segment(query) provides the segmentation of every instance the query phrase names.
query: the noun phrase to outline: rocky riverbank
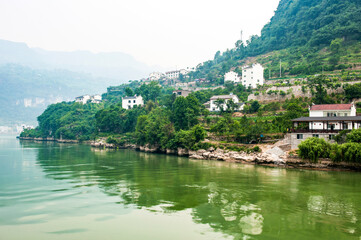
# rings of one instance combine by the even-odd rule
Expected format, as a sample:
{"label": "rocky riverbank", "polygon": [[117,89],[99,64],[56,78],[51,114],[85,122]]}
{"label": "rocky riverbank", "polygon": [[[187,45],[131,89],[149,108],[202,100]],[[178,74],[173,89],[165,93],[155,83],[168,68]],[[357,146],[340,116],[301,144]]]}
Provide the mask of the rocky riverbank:
{"label": "rocky riverbank", "polygon": [[[175,149],[161,149],[157,146],[148,145],[142,146],[134,144],[125,144],[121,146],[109,143],[106,143],[105,139],[101,139],[97,141],[82,142],[96,148],[113,149],[132,149],[149,153],[158,153],[169,154],[188,157],[191,159],[220,161],[259,165],[277,167],[322,170],[332,170],[361,171],[361,164],[339,162],[341,163],[334,163],[327,159],[322,159],[317,163],[313,163],[305,161],[295,156],[290,156],[288,151],[283,149],[284,148],[282,144],[265,144],[261,146],[262,152],[250,152],[250,153],[225,150],[218,148],[201,149],[196,151],[181,148]],[[63,143],[80,143],[76,140],[62,140],[50,138],[33,138],[19,137],[23,140],[48,141]]]}

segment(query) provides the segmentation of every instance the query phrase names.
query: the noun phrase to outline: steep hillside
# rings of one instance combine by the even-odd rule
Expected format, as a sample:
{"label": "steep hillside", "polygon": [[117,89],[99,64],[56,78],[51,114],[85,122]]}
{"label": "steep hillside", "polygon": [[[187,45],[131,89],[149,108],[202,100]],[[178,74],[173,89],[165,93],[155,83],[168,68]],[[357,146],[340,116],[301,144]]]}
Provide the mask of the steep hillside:
{"label": "steep hillside", "polygon": [[[299,74],[304,75],[318,73],[326,69],[331,71],[348,68],[357,69],[356,65],[361,63],[359,56],[360,52],[361,30],[361,1],[355,0],[335,1],[337,0],[281,0],[275,13],[270,22],[266,24],[263,28],[260,36],[253,36],[248,40],[246,46],[242,41],[237,41],[234,48],[222,53],[218,51],[215,55],[214,59],[203,63],[199,65],[196,72],[191,75],[194,78],[206,77],[216,83],[222,83],[223,79],[223,74],[233,68],[245,63],[249,57],[261,57],[274,56],[274,61],[263,61],[270,70],[275,74],[277,67],[279,72],[279,63],[281,59],[284,64],[281,71],[286,74]],[[264,76],[270,75],[267,68]]]}

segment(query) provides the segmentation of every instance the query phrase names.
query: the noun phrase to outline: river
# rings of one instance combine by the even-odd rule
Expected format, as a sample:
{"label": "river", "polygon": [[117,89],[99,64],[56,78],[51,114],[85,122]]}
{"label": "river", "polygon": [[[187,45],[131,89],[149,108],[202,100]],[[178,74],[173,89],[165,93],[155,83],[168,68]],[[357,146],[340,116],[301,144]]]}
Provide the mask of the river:
{"label": "river", "polygon": [[213,161],[202,161],[169,155],[151,154],[129,150],[119,150],[115,151],[94,149],[86,145],[76,145],[20,141],[12,137],[1,136],[0,141],[0,240],[25,239],[29,240],[54,239],[102,239],[106,240],[115,239],[237,239],[361,239],[361,173],[349,172],[332,172],[284,169]]}

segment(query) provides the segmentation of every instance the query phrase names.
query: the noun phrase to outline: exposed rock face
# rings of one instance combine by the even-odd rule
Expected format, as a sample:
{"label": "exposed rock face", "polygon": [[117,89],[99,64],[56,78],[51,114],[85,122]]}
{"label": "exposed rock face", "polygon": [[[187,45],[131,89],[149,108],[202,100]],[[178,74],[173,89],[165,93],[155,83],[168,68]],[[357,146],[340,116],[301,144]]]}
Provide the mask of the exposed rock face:
{"label": "exposed rock face", "polygon": [[190,158],[195,159],[205,159],[209,160],[228,161],[233,162],[266,163],[271,163],[280,164],[284,163],[285,152],[277,146],[264,153],[250,153],[230,151],[220,149],[214,150],[214,147],[207,150],[199,150],[190,154]]}
{"label": "exposed rock face", "polygon": [[176,150],[172,149],[166,149],[166,154],[175,154],[178,152]]}
{"label": "exposed rock face", "polygon": [[177,150],[177,154],[180,156],[185,156],[189,155],[189,151],[187,149],[179,148]]}
{"label": "exposed rock face", "polygon": [[149,152],[153,153],[158,151],[159,149],[159,147],[155,145],[151,145],[147,144],[146,146],[145,144],[144,150],[145,152]]}

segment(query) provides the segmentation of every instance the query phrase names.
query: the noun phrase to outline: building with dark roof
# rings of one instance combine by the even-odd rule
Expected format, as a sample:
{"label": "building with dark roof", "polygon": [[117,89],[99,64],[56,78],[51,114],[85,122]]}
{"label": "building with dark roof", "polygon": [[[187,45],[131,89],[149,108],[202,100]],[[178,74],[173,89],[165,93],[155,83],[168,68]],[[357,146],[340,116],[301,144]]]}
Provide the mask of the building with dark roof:
{"label": "building with dark roof", "polygon": [[343,130],[350,130],[357,129],[361,127],[361,116],[356,116],[356,109],[353,103],[349,104],[331,104],[313,105],[309,107],[309,117],[303,117],[297,118],[292,120],[293,124],[293,129],[291,129],[291,148],[293,149],[297,148],[298,144],[308,137],[320,137],[332,142],[333,141],[333,137]]}

